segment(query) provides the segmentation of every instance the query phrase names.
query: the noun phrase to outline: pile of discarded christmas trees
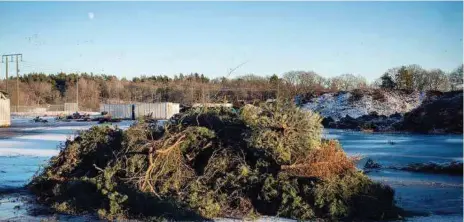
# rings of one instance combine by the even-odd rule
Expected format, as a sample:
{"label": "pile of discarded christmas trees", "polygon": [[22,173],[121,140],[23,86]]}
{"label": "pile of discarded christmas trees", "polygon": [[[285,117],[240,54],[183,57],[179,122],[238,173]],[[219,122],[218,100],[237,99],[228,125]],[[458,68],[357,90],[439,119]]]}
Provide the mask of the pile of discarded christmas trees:
{"label": "pile of discarded christmas trees", "polygon": [[336,141],[322,139],[321,117],[317,114],[301,110],[290,102],[280,101],[259,106],[248,105],[237,111],[229,108],[192,110],[174,117],[162,127],[152,123],[140,122],[125,130],[99,126],[83,132],[74,140],[66,142],[58,156],[52,158],[48,166],[41,170],[28,186],[37,196],[38,202],[51,206],[55,211],[73,214],[97,214],[100,218],[111,219],[131,218],[146,220],[202,220],[225,217],[242,218],[254,218],[265,215],[299,219],[357,220],[400,218],[401,210],[395,206],[393,189],[374,182],[357,170],[353,161],[344,152]]}

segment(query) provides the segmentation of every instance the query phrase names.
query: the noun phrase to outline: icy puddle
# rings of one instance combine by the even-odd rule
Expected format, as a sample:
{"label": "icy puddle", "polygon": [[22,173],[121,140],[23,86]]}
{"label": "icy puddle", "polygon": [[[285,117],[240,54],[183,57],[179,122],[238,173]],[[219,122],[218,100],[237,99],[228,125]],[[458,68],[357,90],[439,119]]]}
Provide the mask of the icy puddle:
{"label": "icy puddle", "polygon": [[[36,215],[36,208],[31,211],[30,202],[34,199],[23,187],[38,170],[47,163],[50,157],[59,153],[60,144],[66,141],[66,139],[71,139],[76,135],[79,130],[85,130],[98,124],[95,122],[55,122],[53,118],[48,118],[49,123],[36,123],[32,122],[32,118],[20,118],[12,120],[12,126],[8,128],[4,128],[0,129],[0,221],[40,221],[45,218],[50,218],[50,216]],[[95,220],[95,218],[90,219],[86,217],[76,217],[63,215],[59,215],[57,219],[60,221],[84,221]],[[122,129],[127,128],[134,122],[130,121],[122,121],[121,123],[112,123]]]}
{"label": "icy puddle", "polygon": [[[15,187],[19,187],[25,184],[38,169],[42,165],[46,164],[50,157],[58,154],[62,143],[69,139],[74,138],[79,130],[85,130],[98,124],[95,122],[55,122],[51,118],[49,123],[34,123],[30,121],[33,119],[13,119],[11,128],[4,128],[0,129],[0,134],[7,135],[7,138],[0,139],[0,189]],[[123,122],[113,124],[123,129],[129,127],[132,121],[121,121]]]}
{"label": "icy puddle", "polygon": [[[23,187],[41,166],[45,164],[51,156],[56,155],[59,151],[59,144],[76,135],[76,131],[87,129],[96,124],[95,122],[55,122],[51,118],[49,123],[33,123],[28,119],[13,119],[12,127],[0,130],[0,221],[40,221],[44,217],[29,209],[32,198]],[[362,167],[363,161],[369,158],[385,166],[404,165],[411,163],[433,162],[442,163],[453,161],[462,161],[463,157],[462,147],[463,143],[463,136],[451,135],[374,134],[336,130],[327,130],[323,136],[340,140],[341,144],[349,155],[360,155],[365,158],[358,164]],[[380,170],[367,174],[373,179],[392,186],[395,190],[398,204],[406,210],[429,214],[427,217],[417,217],[407,219],[413,221],[462,221],[463,213],[463,190],[462,176],[452,176],[436,174],[427,174],[393,170]],[[66,216],[61,214],[57,219],[61,221],[84,221],[95,220],[95,218]],[[114,124],[123,129],[129,127],[132,121],[125,121]],[[286,219],[273,218],[265,217],[259,221],[291,221]],[[236,221],[227,219],[219,219],[219,221]]]}
{"label": "icy puddle", "polygon": [[[364,157],[359,163],[357,167],[362,168],[367,158],[370,158],[383,166],[404,166],[411,163],[425,163],[429,162],[442,163],[448,163],[452,161],[463,161],[463,139],[462,135],[425,135],[409,134],[365,133],[330,129],[325,132],[325,138],[331,138],[338,139],[341,143],[345,151],[350,155],[360,155]],[[411,172],[387,169],[383,169],[368,173],[370,178],[392,186],[395,190],[395,194],[398,204],[406,210],[430,214],[428,217],[419,217],[413,218],[410,220],[423,221],[462,221],[463,215],[463,177],[440,174],[431,174]]]}

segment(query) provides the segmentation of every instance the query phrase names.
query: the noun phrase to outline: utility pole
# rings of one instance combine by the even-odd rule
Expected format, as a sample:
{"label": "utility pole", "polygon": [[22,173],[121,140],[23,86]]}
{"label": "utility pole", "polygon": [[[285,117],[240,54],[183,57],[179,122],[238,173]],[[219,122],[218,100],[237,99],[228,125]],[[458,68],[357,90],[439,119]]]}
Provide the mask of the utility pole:
{"label": "utility pole", "polygon": [[78,112],[79,108],[78,109],[79,105],[79,86],[78,81],[79,83],[79,77],[77,73],[76,89],[76,100],[77,108],[76,112]]}
{"label": "utility pole", "polygon": [[[6,84],[6,92],[9,93],[8,90],[8,57],[6,57],[6,63],[5,61],[6,67],[6,80],[5,78],[6,82],[5,80]],[[2,64],[3,62],[3,55],[2,57]]]}
{"label": "utility pole", "polygon": [[16,58],[16,72],[17,76],[16,83],[17,99],[17,103],[16,106],[18,111],[19,105],[19,58],[20,58],[22,62],[22,54],[5,54],[7,55],[2,55],[2,63],[3,61],[4,56],[6,60],[6,90],[8,94],[8,66],[9,58],[11,58],[11,62],[14,62],[14,58]]}
{"label": "utility pole", "polygon": [[17,79],[16,84],[17,100],[17,111],[19,107],[19,61],[18,63],[19,59],[17,54],[16,56],[16,69]]}

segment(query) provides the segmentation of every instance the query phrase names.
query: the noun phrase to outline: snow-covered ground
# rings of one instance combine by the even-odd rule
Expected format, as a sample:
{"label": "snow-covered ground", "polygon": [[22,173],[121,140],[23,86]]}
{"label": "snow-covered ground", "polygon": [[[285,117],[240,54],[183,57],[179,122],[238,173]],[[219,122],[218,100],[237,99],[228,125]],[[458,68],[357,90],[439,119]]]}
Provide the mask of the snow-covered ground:
{"label": "snow-covered ground", "polygon": [[[95,122],[57,122],[54,117],[43,117],[49,121],[48,123],[36,123],[32,121],[33,117],[13,117],[11,127],[7,128],[0,128],[0,134],[2,138],[0,141],[0,221],[40,221],[45,218],[29,215],[28,208],[28,201],[32,198],[30,194],[22,188],[42,166],[46,164],[51,157],[59,153],[60,144],[67,140],[72,138],[77,135],[78,130],[85,130],[98,124]],[[60,214],[59,221],[90,221],[84,217],[75,217]],[[134,121],[121,121],[123,122],[111,124],[123,129],[128,128]]]}
{"label": "snow-covered ground", "polygon": [[[50,123],[37,123],[33,122],[31,117],[27,118],[17,118],[12,120],[12,126],[9,128],[4,128],[0,129],[0,134],[8,134],[5,138],[0,140],[0,188],[12,187],[24,185],[27,181],[38,169],[42,165],[51,157],[59,153],[60,144],[76,136],[79,130],[85,130],[98,124],[95,122],[57,122],[52,118],[47,118]],[[113,124],[123,129],[129,127],[132,121],[121,121],[123,122]]]}
{"label": "snow-covered ground", "polygon": [[[11,115],[12,117],[23,118],[21,117],[40,116],[55,116],[70,115],[74,113],[75,112],[63,111],[47,111],[43,112],[12,112]],[[78,112],[82,115],[98,115],[101,113],[99,112],[94,112],[80,111]]]}
{"label": "snow-covered ground", "polygon": [[326,93],[318,97],[312,99],[307,103],[303,105],[303,109],[311,110],[319,113],[324,117],[332,117],[335,121],[348,115],[354,118],[369,114],[374,111],[381,115],[387,115],[387,116],[397,113],[406,113],[419,106],[422,102],[423,96],[417,92],[406,95],[404,94],[393,92],[382,92],[384,95],[386,100],[382,101],[374,99],[372,94],[365,94],[360,100],[354,101],[349,101],[352,94],[351,92],[342,92],[338,93]]}

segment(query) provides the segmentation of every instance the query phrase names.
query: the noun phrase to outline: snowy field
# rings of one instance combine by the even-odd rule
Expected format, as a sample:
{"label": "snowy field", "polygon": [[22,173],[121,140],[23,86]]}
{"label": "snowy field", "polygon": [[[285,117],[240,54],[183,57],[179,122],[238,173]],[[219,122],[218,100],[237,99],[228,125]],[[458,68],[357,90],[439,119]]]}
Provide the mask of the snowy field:
{"label": "snowy field", "polygon": [[[40,221],[40,217],[34,217],[28,209],[28,201],[32,198],[22,187],[27,183],[37,170],[47,162],[49,158],[59,152],[59,145],[67,139],[75,136],[77,131],[87,129],[98,124],[94,122],[55,122],[53,118],[49,118],[49,123],[37,123],[31,122],[32,118],[18,118],[12,120],[12,127],[0,129],[0,221]],[[402,134],[367,134],[359,132],[336,130],[326,130],[324,137],[338,139],[349,155],[363,155],[365,159],[370,158],[383,165],[402,165],[410,163],[429,162],[447,163],[454,160],[462,161],[463,155],[462,149],[463,141],[462,136],[451,135],[447,136]],[[395,189],[397,201],[400,206],[408,210],[429,214],[431,216],[410,218],[407,220],[416,221],[462,221],[463,202],[462,181],[462,176],[435,175],[392,170],[382,170],[368,174],[373,179],[390,185]],[[58,219],[62,221],[90,221],[85,217],[75,217],[61,215]],[[125,121],[113,124],[123,129],[128,128],[134,121]],[[291,221],[286,219],[265,217],[257,221]],[[218,219],[218,221],[239,221],[230,219]],[[393,145],[387,141],[394,141]],[[361,166],[363,161],[359,161]]]}

